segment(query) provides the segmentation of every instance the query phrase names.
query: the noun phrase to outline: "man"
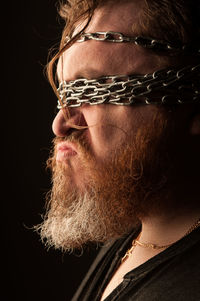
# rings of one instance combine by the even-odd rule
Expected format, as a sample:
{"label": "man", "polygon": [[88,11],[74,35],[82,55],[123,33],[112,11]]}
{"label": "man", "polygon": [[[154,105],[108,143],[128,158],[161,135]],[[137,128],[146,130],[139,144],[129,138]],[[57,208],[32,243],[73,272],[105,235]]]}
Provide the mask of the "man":
{"label": "man", "polygon": [[200,299],[199,235],[200,215],[199,178],[200,158],[200,92],[199,39],[200,35],[199,8],[197,1],[148,0],[112,1],[74,1],[62,5],[61,14],[66,19],[60,50],[48,67],[50,81],[55,90],[55,85],[52,75],[53,65],[58,58],[57,73],[59,83],[59,111],[53,123],[53,130],[55,135],[53,156],[47,161],[53,172],[53,185],[44,222],[38,228],[46,244],[67,251],[82,247],[90,242],[104,243],[101,252],[72,300],[172,300],[196,300]]}

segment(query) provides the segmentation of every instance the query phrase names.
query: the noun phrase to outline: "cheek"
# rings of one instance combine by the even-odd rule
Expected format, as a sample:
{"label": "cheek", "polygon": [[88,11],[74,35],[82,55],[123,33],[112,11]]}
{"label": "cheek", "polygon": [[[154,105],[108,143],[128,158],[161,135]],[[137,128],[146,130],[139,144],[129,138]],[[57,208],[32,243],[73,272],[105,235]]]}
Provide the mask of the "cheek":
{"label": "cheek", "polygon": [[123,145],[126,140],[131,128],[132,128],[132,124],[127,119],[127,115],[122,107],[115,106],[109,105],[99,105],[99,106],[89,108],[89,109],[85,115],[85,119],[87,119],[87,123],[90,127],[89,126],[89,131],[90,141],[91,147],[96,157],[103,158],[107,157],[121,145]]}
{"label": "cheek", "polygon": [[101,161],[112,156],[113,152],[125,141],[125,137],[124,132],[114,126],[106,124],[104,125],[100,125],[90,129],[90,140],[91,148],[96,158],[101,160]]}
{"label": "cheek", "polygon": [[103,158],[110,157],[115,150],[121,147],[132,138],[136,135],[139,129],[144,127],[148,127],[151,123],[158,109],[153,106],[132,106],[132,107],[108,105],[100,105],[95,108],[93,107],[90,114],[88,114],[88,124],[92,125],[89,130],[91,147],[96,157]]}

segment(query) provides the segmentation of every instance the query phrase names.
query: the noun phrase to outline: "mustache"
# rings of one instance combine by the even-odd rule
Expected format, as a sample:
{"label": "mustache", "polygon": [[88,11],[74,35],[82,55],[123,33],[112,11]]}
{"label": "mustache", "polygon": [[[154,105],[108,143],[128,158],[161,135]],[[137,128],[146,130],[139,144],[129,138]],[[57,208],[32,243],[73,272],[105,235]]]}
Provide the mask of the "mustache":
{"label": "mustache", "polygon": [[52,142],[53,144],[54,150],[55,150],[57,145],[62,142],[69,142],[76,143],[77,146],[84,148],[84,149],[89,147],[88,140],[86,138],[85,133],[87,129],[72,129],[70,133],[67,135],[63,137],[58,137],[58,136],[54,138]]}

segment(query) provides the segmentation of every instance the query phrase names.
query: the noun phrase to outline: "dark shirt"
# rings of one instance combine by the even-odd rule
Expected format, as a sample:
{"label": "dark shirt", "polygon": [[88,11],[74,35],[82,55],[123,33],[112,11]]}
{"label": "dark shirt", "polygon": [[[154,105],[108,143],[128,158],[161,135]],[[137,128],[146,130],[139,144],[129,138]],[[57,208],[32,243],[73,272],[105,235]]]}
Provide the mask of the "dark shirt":
{"label": "dark shirt", "polygon": [[[126,274],[122,283],[117,287],[113,291],[105,300],[106,301],[182,301],[200,301],[200,227],[191,233],[149,260]],[[99,301],[106,286],[120,263],[122,257],[130,246],[132,241],[136,235],[136,231],[122,239],[116,241],[111,245],[102,248],[96,259],[72,300],[73,301]]]}

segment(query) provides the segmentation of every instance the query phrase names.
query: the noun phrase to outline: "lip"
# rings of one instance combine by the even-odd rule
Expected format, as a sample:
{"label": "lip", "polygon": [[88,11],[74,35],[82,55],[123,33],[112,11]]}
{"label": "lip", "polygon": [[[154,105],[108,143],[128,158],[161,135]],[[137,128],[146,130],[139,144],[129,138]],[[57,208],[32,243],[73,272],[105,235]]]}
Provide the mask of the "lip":
{"label": "lip", "polygon": [[56,161],[61,161],[65,160],[69,158],[77,155],[77,152],[73,144],[66,142],[62,142],[64,143],[60,143],[57,147]]}

